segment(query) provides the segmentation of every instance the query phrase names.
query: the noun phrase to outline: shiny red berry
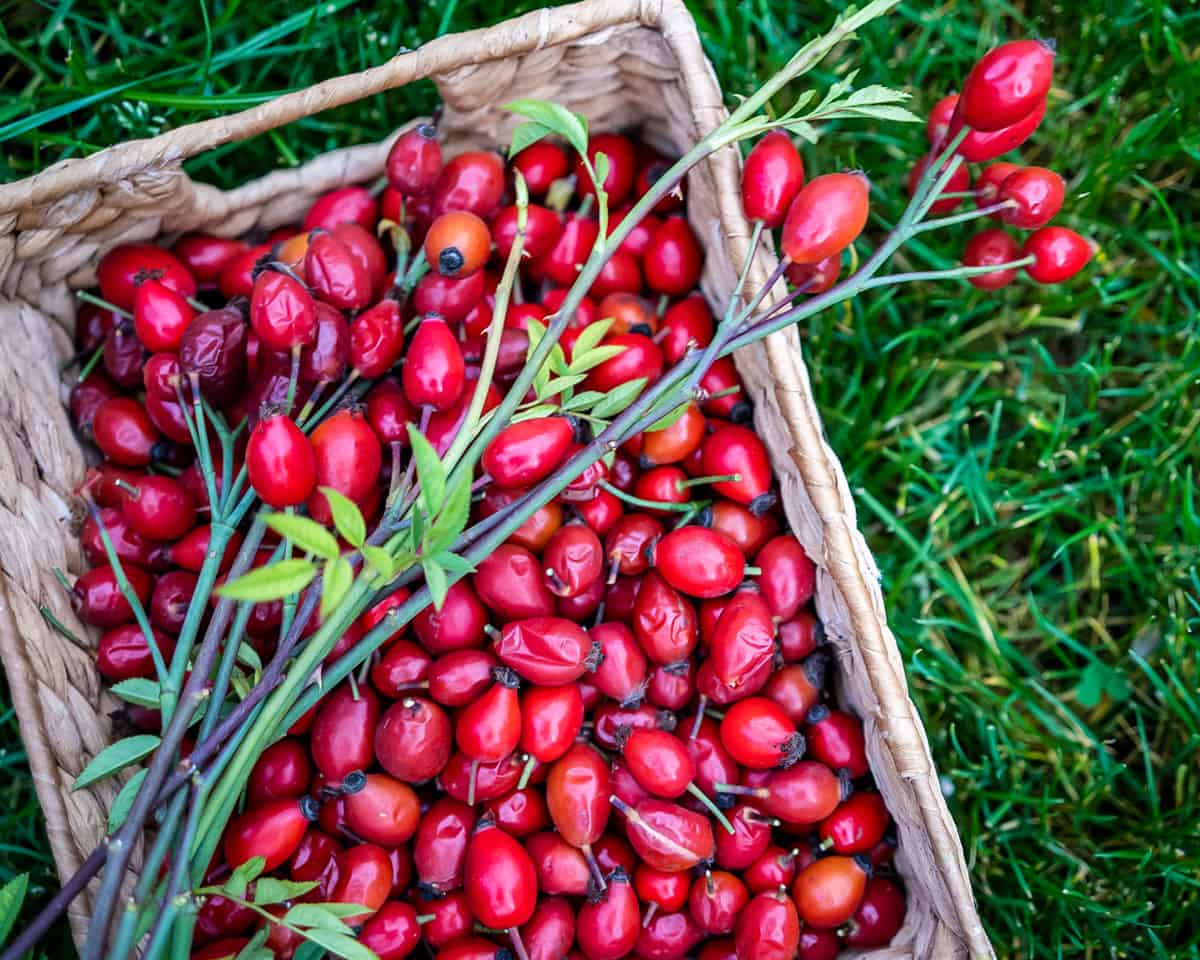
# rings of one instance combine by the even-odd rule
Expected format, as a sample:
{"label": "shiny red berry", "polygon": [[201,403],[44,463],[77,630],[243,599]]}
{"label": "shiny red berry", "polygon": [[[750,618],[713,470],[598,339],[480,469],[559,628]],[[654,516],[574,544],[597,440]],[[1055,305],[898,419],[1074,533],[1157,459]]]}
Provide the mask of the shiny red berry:
{"label": "shiny red berry", "polygon": [[389,151],[385,165],[385,169],[389,184],[406,196],[423,196],[433,191],[442,167],[441,149],[437,139],[437,128],[431,123],[420,123],[408,129],[397,138]]}
{"label": "shiny red berry", "polygon": [[309,440],[288,416],[276,415],[259,421],[251,433],[246,450],[246,465],[251,486],[265,503],[278,509],[298,505],[307,500],[315,488],[317,476],[315,455]]}
{"label": "shiny red berry", "polygon": [[1034,262],[1025,268],[1028,275],[1038,283],[1047,284],[1059,283],[1076,275],[1093,256],[1093,248],[1087,240],[1074,231],[1061,226],[1048,226],[1036,231],[1028,237],[1022,249],[1022,255],[1035,257]]}
{"label": "shiny red berry", "polygon": [[1065,185],[1062,177],[1052,170],[1040,167],[1023,167],[1012,173],[1002,184],[997,200],[1013,202],[1014,207],[1000,211],[1000,217],[1003,222],[1020,229],[1035,229],[1045,226],[1061,209],[1065,193]]}
{"label": "shiny red berry", "polygon": [[965,123],[978,131],[993,131],[1012,125],[1030,114],[1046,97],[1052,80],[1054,52],[1050,46],[1038,40],[1022,40],[1007,43],[991,50],[974,66],[964,83],[958,109]]}
{"label": "shiny red berry", "polygon": [[[1003,230],[992,228],[980,232],[970,239],[965,247],[962,259],[964,265],[969,267],[990,266],[1013,262],[1021,257],[1020,247],[1015,239]],[[968,282],[979,289],[988,290],[1000,289],[1012,282],[1017,273],[1017,268],[1010,268],[968,277]]]}
{"label": "shiny red berry", "polygon": [[866,224],[869,211],[869,181],[861,173],[834,173],[816,177],[801,189],[790,206],[782,230],[781,246],[786,256],[794,263],[814,264],[840,253],[856,239]]}
{"label": "shiny red berry", "polygon": [[780,227],[783,223],[790,205],[804,183],[804,170],[802,160],[790,137],[784,131],[772,131],[762,138],[750,151],[743,167],[741,183],[743,212],[750,221],[761,220],[771,229]]}

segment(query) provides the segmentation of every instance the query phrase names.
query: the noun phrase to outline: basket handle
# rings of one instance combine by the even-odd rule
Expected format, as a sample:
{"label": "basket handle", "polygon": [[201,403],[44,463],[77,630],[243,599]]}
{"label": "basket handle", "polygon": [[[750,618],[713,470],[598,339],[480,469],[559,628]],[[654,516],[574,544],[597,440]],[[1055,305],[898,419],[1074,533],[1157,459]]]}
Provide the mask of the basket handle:
{"label": "basket handle", "polygon": [[217,146],[248,138],[336,107],[487,59],[497,59],[524,54],[551,44],[569,43],[599,29],[631,22],[658,27],[667,9],[681,7],[680,0],[601,0],[530,12],[496,26],[435,38],[415,50],[399,54],[382,65],[361,72],[334,78],[230,115],[193,123],[157,136],[110,147],[88,157],[61,161],[32,177],[0,188],[0,215],[46,204],[99,183],[113,183],[148,170],[172,166]]}

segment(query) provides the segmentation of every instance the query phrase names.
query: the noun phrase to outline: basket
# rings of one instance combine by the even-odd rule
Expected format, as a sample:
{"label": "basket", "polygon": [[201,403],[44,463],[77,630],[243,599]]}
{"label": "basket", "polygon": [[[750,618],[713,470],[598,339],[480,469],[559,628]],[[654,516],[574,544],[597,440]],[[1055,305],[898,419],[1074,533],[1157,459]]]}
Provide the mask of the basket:
{"label": "basket", "polygon": [[[120,784],[111,781],[72,793],[73,779],[110,739],[110,713],[117,705],[102,689],[90,649],[82,649],[51,628],[39,610],[45,606],[89,645],[95,640],[77,620],[52,570],[80,573],[82,560],[75,533],[80,508],[72,493],[85,471],[85,458],[65,415],[59,366],[70,354],[75,288],[91,285],[98,258],[112,246],[200,229],[227,236],[296,222],[320,192],[379,177],[390,142],[337,150],[296,169],[277,171],[229,192],[194,182],[180,169],[184,158],[425,77],[435,80],[446,107],[440,122],[447,152],[505,143],[517,118],[496,107],[520,96],[553,99],[587,116],[594,130],[641,128],[642,135],[663,152],[680,153],[725,116],[720,89],[682,0],[596,0],[525,15],[489,29],[442,37],[371,70],[328,81],[244,111],[58,164],[27,180],[0,188],[0,501],[0,647],[60,876],[70,876],[105,833],[106,812]],[[796,333],[791,329],[741,351],[735,361],[755,402],[755,423],[771,452],[789,522],[818,568],[817,608],[837,657],[840,697],[865,720],[872,771],[897,823],[900,841],[896,864],[910,894],[907,922],[891,947],[868,953],[875,958],[993,956],[976,910],[958,836],[943,800],[922,725],[909,698],[901,657],[886,622],[877,568],[857,527],[855,507],[837,457],[824,438]],[[712,304],[724,304],[749,251],[750,230],[740,211],[737,151],[727,147],[691,173],[689,218],[707,253],[702,287]],[[750,288],[761,286],[775,262],[766,245],[753,252]],[[85,928],[92,904],[87,891],[75,903],[70,920],[77,938]]]}

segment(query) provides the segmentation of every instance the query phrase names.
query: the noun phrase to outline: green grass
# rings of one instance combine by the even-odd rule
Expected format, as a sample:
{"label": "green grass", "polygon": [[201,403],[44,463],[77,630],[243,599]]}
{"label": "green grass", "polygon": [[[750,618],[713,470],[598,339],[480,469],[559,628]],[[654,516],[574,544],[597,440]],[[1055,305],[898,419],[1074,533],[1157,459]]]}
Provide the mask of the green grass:
{"label": "green grass", "polygon": [[[802,334],[830,441],[842,457],[868,539],[880,564],[892,622],[964,842],[981,912],[1001,957],[1200,957],[1200,511],[1195,490],[1200,463],[1199,209],[1195,201],[1200,134],[1193,97],[1200,84],[1200,14],[1192,4],[1087,0],[1056,6],[987,0],[975,4],[905,5],[817,76],[824,81],[856,65],[860,81],[910,88],[920,111],[957,83],[975,57],[998,39],[1026,33],[1057,37],[1060,52],[1049,118],[1021,158],[1061,169],[1070,187],[1062,222],[1096,238],[1104,251],[1085,276],[1058,289],[1019,284],[995,296],[960,286],[908,287],[814,319]],[[364,4],[316,20],[294,3],[212,4],[206,26],[193,6],[64,2],[0,4],[3,88],[16,94],[0,106],[7,177],[25,175],[58,159],[250,105],[274,93],[379,63],[400,45],[414,47],[441,31],[478,26],[537,4],[478,0],[423,2],[415,13]],[[779,0],[695,0],[706,47],[729,93],[746,90],[833,16],[834,6]],[[338,146],[374,139],[431,100],[428,86],[354,105],[190,162],[193,175],[225,186]],[[39,898],[53,881],[14,721],[0,712],[0,878],[32,870]],[[840,129],[805,157],[815,172],[856,165],[872,174],[881,223],[898,214],[904,172],[924,145],[920,129]],[[951,230],[911,256],[912,265],[949,263],[967,237]],[[62,929],[52,956],[66,955]]]}

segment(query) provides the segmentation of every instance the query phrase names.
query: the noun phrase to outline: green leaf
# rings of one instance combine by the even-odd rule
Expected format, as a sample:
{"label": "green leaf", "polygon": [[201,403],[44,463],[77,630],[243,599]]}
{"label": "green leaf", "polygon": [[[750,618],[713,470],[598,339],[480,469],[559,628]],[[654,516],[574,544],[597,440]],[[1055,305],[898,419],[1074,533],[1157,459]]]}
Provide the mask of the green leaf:
{"label": "green leaf", "polygon": [[562,137],[581,155],[586,155],[588,137],[587,122],[583,117],[554,102],[534,99],[518,99],[505,105],[504,109],[517,113],[539,124]]}
{"label": "green leaf", "polygon": [[820,138],[820,134],[818,130],[809,123],[802,121],[794,121],[785,125],[785,129],[812,144],[818,143]]}
{"label": "green leaf", "polygon": [[659,431],[668,428],[682,418],[690,405],[690,401],[685,401],[646,428],[647,432]]}
{"label": "green leaf", "polygon": [[19,874],[0,889],[0,945],[4,944],[19,914],[28,889],[28,874]]}
{"label": "green leaf", "polygon": [[143,734],[133,736],[116,742],[108,746],[91,760],[73,784],[72,790],[82,789],[115,774],[121,770],[138,762],[151,754],[161,742],[158,736]]}
{"label": "green leaf", "polygon": [[640,377],[620,385],[607,393],[603,400],[596,404],[591,411],[592,416],[603,419],[610,419],[628,407],[641,393],[647,383],[647,378]]}
{"label": "green leaf", "polygon": [[350,903],[338,903],[326,903],[320,904],[322,909],[336,917],[343,918],[356,916],[367,911],[366,907],[360,904]]}
{"label": "green leaf", "polygon": [[351,934],[342,933],[318,928],[306,931],[305,935],[312,941],[319,944],[330,952],[347,960],[379,960],[378,955],[362,944]]}
{"label": "green leaf", "polygon": [[535,121],[530,121],[518,126],[513,132],[508,155],[510,159],[532,144],[554,133],[552,129]]}
{"label": "green leaf", "polygon": [[444,603],[449,587],[445,571],[434,559],[430,558],[422,562],[426,583],[429,588],[435,609],[440,612]]}
{"label": "green leaf", "polygon": [[551,415],[558,411],[558,406],[551,403],[544,403],[535,405],[519,412],[511,418],[514,423]]}
{"label": "green leaf", "polygon": [[236,660],[254,671],[259,672],[263,671],[263,665],[260,657],[257,651],[247,642],[244,642],[239,645],[236,655]]}
{"label": "green leaf", "polygon": [[413,455],[415,459],[417,476],[420,486],[420,495],[427,516],[433,517],[440,507],[445,494],[445,473],[444,466],[434,448],[414,424],[408,423],[408,429]]}
{"label": "green leaf", "polygon": [[586,380],[586,374],[579,373],[555,378],[548,381],[543,386],[542,390],[538,395],[538,399],[547,399],[558,395]]}
{"label": "green leaf", "polygon": [[623,345],[612,344],[598,346],[583,354],[575,351],[568,370],[573,374],[583,373],[621,354],[626,349]]}
{"label": "green leaf", "polygon": [[319,945],[310,941],[304,941],[298,948],[293,956],[293,960],[321,960],[327,956],[326,951]]}
{"label": "green leaf", "polygon": [[335,527],[343,538],[355,547],[361,547],[366,538],[365,521],[357,505],[344,495],[330,487],[322,486],[320,490],[326,497],[329,504]]}
{"label": "green leaf", "polygon": [[317,567],[310,560],[298,558],[277,562],[251,571],[233,581],[228,582],[215,591],[220,596],[240,600],[259,602],[281,599],[298,593],[306,587],[317,574]]}
{"label": "green leaf", "polygon": [[561,403],[561,408],[564,413],[587,410],[602,399],[606,395],[598,391],[584,391]]}
{"label": "green leaf", "polygon": [[237,867],[226,881],[222,888],[230,897],[240,900],[244,900],[248,885],[259,877],[265,868],[266,862],[264,857],[258,856],[251,858]]}
{"label": "green leaf", "polygon": [[841,102],[838,106],[859,106],[900,103],[911,99],[911,95],[906,92],[892,89],[882,85],[870,85],[850,92]]}
{"label": "green leaf", "polygon": [[350,929],[340,918],[347,916],[355,916],[367,910],[361,905],[350,904],[303,903],[292,906],[283,917],[283,921],[297,927],[315,928],[350,933]]}
{"label": "green leaf", "polygon": [[391,555],[384,548],[368,544],[364,544],[360,549],[366,562],[378,573],[380,579],[386,582],[394,578],[397,572],[395,563]]}
{"label": "green leaf", "polygon": [[111,692],[127,702],[146,707],[159,708],[161,695],[161,689],[158,682],[143,678],[131,678],[114,683],[110,688]]}
{"label": "green leaf", "polygon": [[531,357],[537,345],[546,333],[547,327],[537,320],[532,317],[528,319],[526,331],[528,340],[527,347],[527,359]]}
{"label": "green leaf", "polygon": [[354,571],[349,561],[342,556],[325,562],[322,578],[322,594],[320,608],[320,615],[323,620],[328,618],[337,608],[350,590],[354,577]]}
{"label": "green leaf", "polygon": [[280,903],[287,900],[295,899],[307,893],[319,885],[318,881],[302,882],[283,880],[270,877],[262,877],[256,881],[253,902],[259,905],[267,905]]}
{"label": "green leaf", "polygon": [[610,317],[598,320],[590,324],[583,329],[573,345],[573,356],[577,357],[585,355],[598,345],[611,328],[615,318]]}
{"label": "green leaf", "polygon": [[1075,688],[1075,695],[1081,705],[1087,709],[1093,709],[1100,704],[1106,695],[1113,701],[1119,703],[1127,699],[1130,694],[1129,686],[1122,675],[1098,660],[1092,660],[1081,673],[1079,682]]}
{"label": "green leaf", "polygon": [[324,559],[338,556],[339,550],[336,539],[327,529],[309,517],[286,513],[270,513],[264,517],[265,524],[271,529],[291,542],[305,552]]}
{"label": "green leaf", "polygon": [[439,565],[451,573],[459,575],[467,575],[476,571],[476,567],[467,559],[448,551],[444,551],[437,554],[434,559]]}
{"label": "green leaf", "polygon": [[124,822],[140,787],[148,772],[146,769],[141,769],[134,774],[122,787],[113,802],[108,814],[108,831],[112,833],[117,831]]}
{"label": "green leaf", "polygon": [[423,542],[423,552],[427,555],[436,555],[452,544],[466,527],[469,517],[472,496],[470,475],[465,475],[449,493],[439,514],[429,529]]}

